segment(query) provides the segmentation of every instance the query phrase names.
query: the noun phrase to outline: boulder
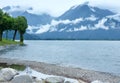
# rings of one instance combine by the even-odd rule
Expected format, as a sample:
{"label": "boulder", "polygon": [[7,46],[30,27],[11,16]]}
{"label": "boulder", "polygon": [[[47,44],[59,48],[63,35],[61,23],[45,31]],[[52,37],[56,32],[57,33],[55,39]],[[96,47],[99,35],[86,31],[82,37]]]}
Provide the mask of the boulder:
{"label": "boulder", "polygon": [[72,83],[69,81],[65,81],[65,83]]}
{"label": "boulder", "polygon": [[28,75],[19,75],[15,76],[13,80],[12,79],[11,83],[33,83],[32,77]]}
{"label": "boulder", "polygon": [[45,83],[45,80],[43,79],[36,79],[38,78],[34,79],[34,83]]}
{"label": "boulder", "polygon": [[45,79],[45,83],[64,83],[65,79],[61,77],[49,77]]}
{"label": "boulder", "polygon": [[3,68],[2,70],[1,68],[0,75],[0,82],[10,81],[18,72],[15,70],[11,68]]}
{"label": "boulder", "polygon": [[107,83],[109,82],[104,82],[97,80],[94,81],[90,83]]}
{"label": "boulder", "polygon": [[0,82],[5,82],[4,78],[1,76],[0,77]]}

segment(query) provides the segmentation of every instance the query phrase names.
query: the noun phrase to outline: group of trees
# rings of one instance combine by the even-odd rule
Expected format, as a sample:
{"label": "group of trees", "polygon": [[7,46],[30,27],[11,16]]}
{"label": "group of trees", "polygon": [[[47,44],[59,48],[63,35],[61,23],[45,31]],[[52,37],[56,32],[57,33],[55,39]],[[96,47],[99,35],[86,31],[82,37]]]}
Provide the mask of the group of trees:
{"label": "group of trees", "polygon": [[13,39],[14,42],[16,36],[17,30],[19,32],[20,36],[20,42],[24,43],[23,42],[24,39],[23,36],[26,31],[27,27],[28,27],[26,18],[23,16],[19,16],[15,18],[11,17],[8,13],[4,13],[0,8],[0,41],[2,41],[3,32],[5,31],[8,32],[8,30],[14,30]]}

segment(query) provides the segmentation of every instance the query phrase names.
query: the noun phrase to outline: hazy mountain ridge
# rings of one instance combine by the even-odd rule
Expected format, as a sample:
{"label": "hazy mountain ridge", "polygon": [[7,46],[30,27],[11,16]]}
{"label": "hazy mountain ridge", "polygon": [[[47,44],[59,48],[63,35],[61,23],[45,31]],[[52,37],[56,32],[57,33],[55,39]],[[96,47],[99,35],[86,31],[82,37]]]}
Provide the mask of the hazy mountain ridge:
{"label": "hazy mountain ridge", "polygon": [[[72,7],[63,14],[61,16],[57,17],[56,18],[51,16],[47,14],[36,15],[36,14],[29,13],[28,9],[29,10],[34,10],[31,8],[27,8],[24,12],[22,11],[13,11],[9,13],[14,16],[21,15],[26,17],[28,21],[29,26],[27,30],[27,34],[36,36],[37,39],[120,39],[119,34],[120,36],[120,14],[117,14],[111,11],[105,9],[101,9],[96,7],[93,7],[91,6],[87,3],[84,4],[75,6]],[[3,8],[3,10],[7,10],[7,11],[11,9],[10,7],[5,7],[7,8]],[[19,6],[16,7],[20,8]],[[26,39],[28,39],[27,36]],[[17,12],[19,13],[18,15]],[[23,12],[21,13],[18,12]]]}
{"label": "hazy mountain ridge", "polygon": [[49,23],[50,23],[53,18],[53,17],[48,14],[44,13],[40,15],[31,13],[30,11],[31,11],[34,9],[31,7],[26,8],[18,6],[14,6],[10,7],[12,6],[8,6],[3,8],[2,9],[6,12],[7,12],[14,17],[21,16],[25,16],[27,18],[28,24],[28,25],[33,26],[43,25]]}

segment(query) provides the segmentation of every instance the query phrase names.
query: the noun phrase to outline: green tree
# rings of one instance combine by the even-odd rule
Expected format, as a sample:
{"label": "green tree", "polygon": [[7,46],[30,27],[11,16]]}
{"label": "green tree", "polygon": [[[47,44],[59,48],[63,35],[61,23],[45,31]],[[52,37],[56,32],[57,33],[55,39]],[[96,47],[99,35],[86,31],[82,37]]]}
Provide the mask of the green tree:
{"label": "green tree", "polygon": [[6,33],[6,37],[7,39],[8,31],[8,30],[12,29],[13,25],[13,18],[11,16],[10,17],[8,13],[4,13],[0,8],[0,41],[2,41],[2,36],[4,31],[6,30],[7,31]]}
{"label": "green tree", "polygon": [[3,14],[4,14],[2,10],[0,8],[0,41],[2,41],[3,29],[2,25],[3,21],[2,22],[3,18]]}
{"label": "green tree", "polygon": [[8,30],[14,30],[15,32],[14,33],[13,40],[14,42],[17,31],[19,31],[20,35],[20,42],[23,43],[24,37],[23,36],[26,31],[27,27],[28,27],[26,18],[23,16],[19,16],[16,18],[11,17],[8,13],[4,13],[0,8],[0,41],[2,41],[2,36],[4,31],[6,31],[6,39],[8,36]]}
{"label": "green tree", "polygon": [[24,37],[25,36],[23,36],[26,31],[26,30],[28,26],[26,18],[23,16],[18,16],[17,20],[18,18],[18,30],[20,34],[20,42],[23,43]]}
{"label": "green tree", "polygon": [[6,32],[6,39],[8,39],[8,31],[13,29],[14,21],[14,19],[10,16],[8,15],[10,14],[5,13],[3,16],[3,25],[4,29]]}
{"label": "green tree", "polygon": [[13,39],[13,41],[15,41],[16,35],[18,30],[19,22],[18,18],[14,18],[14,25],[12,29],[14,30]]}

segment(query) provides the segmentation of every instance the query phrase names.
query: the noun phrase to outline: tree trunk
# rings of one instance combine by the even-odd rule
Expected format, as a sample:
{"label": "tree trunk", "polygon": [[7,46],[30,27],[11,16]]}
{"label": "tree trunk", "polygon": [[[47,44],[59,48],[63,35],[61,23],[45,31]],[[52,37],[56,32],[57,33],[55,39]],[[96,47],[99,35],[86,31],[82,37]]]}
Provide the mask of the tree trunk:
{"label": "tree trunk", "polygon": [[15,30],[13,38],[13,41],[15,41],[17,30]]}
{"label": "tree trunk", "polygon": [[23,43],[23,35],[24,34],[20,33],[20,42]]}
{"label": "tree trunk", "polygon": [[6,30],[6,41],[8,38],[8,30]]}
{"label": "tree trunk", "polygon": [[2,41],[2,38],[3,32],[4,31],[0,30],[0,41]]}

